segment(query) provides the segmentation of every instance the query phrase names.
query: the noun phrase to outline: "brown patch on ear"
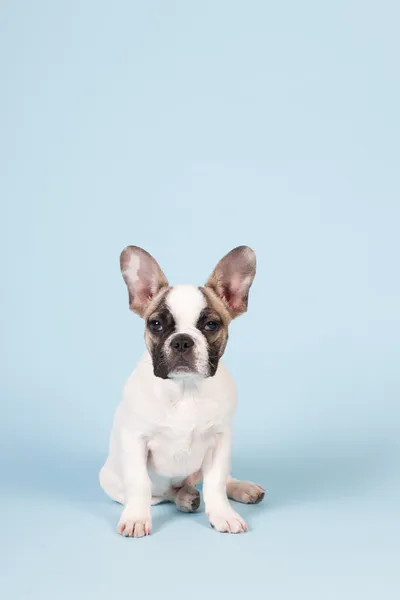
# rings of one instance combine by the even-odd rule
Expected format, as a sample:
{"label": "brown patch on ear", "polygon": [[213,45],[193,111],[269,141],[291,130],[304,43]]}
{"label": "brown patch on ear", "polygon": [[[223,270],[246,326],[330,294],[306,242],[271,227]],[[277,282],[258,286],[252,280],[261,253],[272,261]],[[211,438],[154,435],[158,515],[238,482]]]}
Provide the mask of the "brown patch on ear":
{"label": "brown patch on ear", "polygon": [[130,309],[143,317],[149,304],[159,293],[164,288],[168,287],[168,282],[164,274],[155,259],[147,252],[141,248],[134,246],[129,246],[122,251],[120,258],[121,271],[129,293],[129,303]]}
{"label": "brown patch on ear", "polygon": [[249,290],[253,282],[256,271],[256,257],[254,251],[250,248],[246,246],[239,246],[225,255],[217,265],[208,280],[206,284],[205,288],[211,290],[223,304],[232,319],[247,311]]}

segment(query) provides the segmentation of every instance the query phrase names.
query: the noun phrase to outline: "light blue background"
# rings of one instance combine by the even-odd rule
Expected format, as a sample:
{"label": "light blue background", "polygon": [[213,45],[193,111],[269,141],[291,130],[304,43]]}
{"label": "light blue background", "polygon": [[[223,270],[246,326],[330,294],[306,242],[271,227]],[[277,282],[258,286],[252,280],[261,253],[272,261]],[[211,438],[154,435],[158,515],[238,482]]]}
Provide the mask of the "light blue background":
{"label": "light blue background", "polygon": [[[1,215],[1,466],[1,588],[7,600],[184,597],[196,598],[239,597],[354,599],[399,598],[399,423],[400,251],[399,120],[399,11],[394,1],[212,2],[49,1],[8,2],[0,5]],[[235,426],[234,473],[261,482],[269,490],[266,504],[239,508],[252,527],[246,536],[221,536],[209,528],[204,514],[182,516],[171,506],[154,508],[154,534],[145,540],[122,539],[114,532],[120,509],[108,500],[97,485],[97,472],[105,457],[113,415],[124,382],[143,350],[141,320],[128,312],[127,294],[118,267],[119,252],[127,244],[139,244],[156,256],[171,282],[203,283],[219,258],[234,245],[249,244],[257,251],[259,267],[247,315],[233,324],[226,360],[238,380],[240,404]]]}

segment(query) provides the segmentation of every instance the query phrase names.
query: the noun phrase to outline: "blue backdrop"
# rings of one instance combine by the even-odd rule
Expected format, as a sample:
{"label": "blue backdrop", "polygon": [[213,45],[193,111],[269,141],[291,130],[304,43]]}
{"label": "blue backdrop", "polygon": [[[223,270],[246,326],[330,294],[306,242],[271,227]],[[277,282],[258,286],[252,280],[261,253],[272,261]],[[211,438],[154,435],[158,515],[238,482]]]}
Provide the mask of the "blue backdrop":
{"label": "blue backdrop", "polygon": [[[0,565],[3,594],[9,600],[86,599],[186,594],[196,598],[264,595],[275,600],[307,597],[316,599],[399,598],[399,347],[400,327],[399,234],[400,212],[399,159],[399,10],[396,1],[278,2],[186,1],[108,2],[90,0],[17,2],[1,2],[0,27],[1,366]],[[121,539],[115,531],[120,509],[109,501],[97,485],[97,472],[105,457],[113,415],[124,382],[144,348],[141,320],[128,311],[127,293],[119,271],[119,253],[126,244],[142,245],[157,258],[172,283],[203,283],[220,257],[235,245],[249,244],[257,251],[259,267],[247,314],[233,323],[226,361],[236,376],[240,397],[234,440],[234,473],[261,482],[269,491],[266,504],[239,508],[252,529],[246,536],[223,536],[210,529],[204,514],[182,515],[170,506],[154,508],[154,534],[145,540]]]}

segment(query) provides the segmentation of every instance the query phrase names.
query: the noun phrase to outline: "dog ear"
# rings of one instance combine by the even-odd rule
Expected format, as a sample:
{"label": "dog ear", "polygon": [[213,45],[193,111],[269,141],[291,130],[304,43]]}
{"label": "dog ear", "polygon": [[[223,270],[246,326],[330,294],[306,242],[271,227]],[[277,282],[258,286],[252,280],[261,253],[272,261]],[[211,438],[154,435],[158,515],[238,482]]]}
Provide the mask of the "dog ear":
{"label": "dog ear", "polygon": [[224,303],[232,318],[234,318],[246,312],[248,303],[248,294],[256,273],[256,256],[253,250],[246,246],[239,246],[225,255],[217,265],[206,283],[206,287],[212,290]]}
{"label": "dog ear", "polygon": [[120,258],[121,271],[129,292],[129,305],[131,310],[142,316],[143,316],[148,305],[152,298],[154,298],[162,288],[168,286],[168,282],[164,274],[155,260],[147,251],[135,246],[129,246],[122,251]]}

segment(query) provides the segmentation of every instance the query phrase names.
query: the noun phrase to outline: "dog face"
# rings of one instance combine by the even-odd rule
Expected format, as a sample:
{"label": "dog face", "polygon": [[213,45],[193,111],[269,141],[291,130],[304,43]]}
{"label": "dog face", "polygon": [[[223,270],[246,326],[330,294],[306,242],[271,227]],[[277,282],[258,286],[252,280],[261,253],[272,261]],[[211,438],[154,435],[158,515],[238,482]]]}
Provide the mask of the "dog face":
{"label": "dog face", "polygon": [[121,254],[121,271],[128,288],[130,309],[142,316],[146,321],[145,340],[153,362],[154,375],[166,379],[176,379],[213,376],[217,370],[219,360],[223,354],[228,340],[228,326],[231,320],[247,310],[248,292],[255,276],[256,264],[255,254],[250,248],[243,246],[236,248],[226,255],[217,265],[204,287],[198,287],[191,285],[179,285],[170,287],[158,264],[146,251],[134,246],[128,246]]}

